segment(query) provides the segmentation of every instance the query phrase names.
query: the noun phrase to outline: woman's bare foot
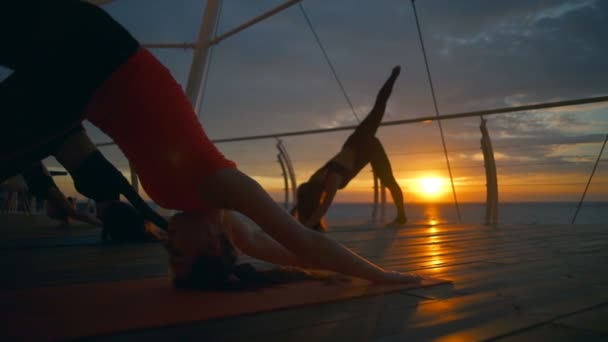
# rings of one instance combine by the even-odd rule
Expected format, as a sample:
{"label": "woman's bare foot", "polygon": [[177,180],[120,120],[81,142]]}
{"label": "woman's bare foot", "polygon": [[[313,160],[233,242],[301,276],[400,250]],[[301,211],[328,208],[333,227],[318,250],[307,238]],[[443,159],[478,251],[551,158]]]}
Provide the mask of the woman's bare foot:
{"label": "woman's bare foot", "polygon": [[386,225],[386,227],[396,227],[401,226],[406,224],[407,222],[408,221],[406,216],[397,216],[392,222]]}

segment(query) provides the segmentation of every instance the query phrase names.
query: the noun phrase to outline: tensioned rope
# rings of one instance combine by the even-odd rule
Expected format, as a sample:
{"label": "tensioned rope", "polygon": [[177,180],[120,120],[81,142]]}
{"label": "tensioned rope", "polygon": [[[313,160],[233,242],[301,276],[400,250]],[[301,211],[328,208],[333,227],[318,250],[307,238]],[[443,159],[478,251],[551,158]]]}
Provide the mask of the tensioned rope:
{"label": "tensioned rope", "polygon": [[[436,116],[439,117],[439,111],[429,65],[425,47],[418,16],[415,4],[415,0],[411,0],[416,25],[420,43],[425,64],[427,76],[428,79]],[[448,155],[447,148],[444,135],[441,121],[437,120],[438,127],[440,132],[442,144],[443,148],[450,180],[459,223],[461,222],[461,216],[452,173]]]}
{"label": "tensioned rope", "polygon": [[301,2],[298,5],[298,6],[314,37],[323,54],[324,57],[331,71],[341,90],[346,101],[351,109],[352,113],[358,122],[361,122],[348,95],[326,51],[310,19]]}
{"label": "tensioned rope", "polygon": [[598,165],[600,161],[605,147],[607,142],[608,142],[608,134],[607,134],[604,141],[593,168],[590,176],[583,193],[581,198],[579,202],[572,220],[571,223],[574,224],[579,211],[585,198],[587,192],[594,175]]}

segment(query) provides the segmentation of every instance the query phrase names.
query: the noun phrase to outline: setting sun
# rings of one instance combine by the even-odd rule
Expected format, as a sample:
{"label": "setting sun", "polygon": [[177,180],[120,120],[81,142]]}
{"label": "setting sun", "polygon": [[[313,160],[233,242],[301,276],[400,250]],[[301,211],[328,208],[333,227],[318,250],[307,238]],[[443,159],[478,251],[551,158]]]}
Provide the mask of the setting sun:
{"label": "setting sun", "polygon": [[437,197],[445,192],[444,191],[445,182],[442,178],[434,177],[427,177],[419,179],[419,190],[420,194],[426,197]]}

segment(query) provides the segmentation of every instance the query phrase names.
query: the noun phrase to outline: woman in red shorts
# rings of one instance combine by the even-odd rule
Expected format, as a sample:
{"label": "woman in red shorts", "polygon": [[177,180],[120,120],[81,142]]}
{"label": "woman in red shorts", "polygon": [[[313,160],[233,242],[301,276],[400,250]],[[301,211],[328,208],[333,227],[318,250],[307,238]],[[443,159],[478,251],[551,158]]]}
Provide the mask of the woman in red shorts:
{"label": "woman in red shorts", "polygon": [[[27,140],[3,141],[9,148],[0,153],[2,162],[14,160],[13,169],[53,153],[62,164],[76,163],[66,151],[79,149],[78,139],[66,142],[64,135],[86,119],[98,127],[115,141],[138,173],[142,186],[155,202],[166,208],[183,211],[169,221],[170,240],[167,245],[175,278],[183,285],[189,282],[198,284],[230,277],[236,261],[225,253],[233,253],[233,244],[251,256],[281,264],[326,269],[382,283],[420,281],[418,276],[384,270],[322,234],[306,229],[277,204],[254,180],[237,170],[235,164],[223,156],[207,137],[179,84],[151,53],[140,47],[137,41],[104,11],[88,3],[74,0],[36,1],[10,0],[0,6],[0,11],[10,14],[9,23],[0,23],[0,38],[7,42],[0,53],[0,62],[16,70],[0,88],[0,105],[10,108],[0,112],[10,123],[13,130],[28,130],[31,122],[43,122],[47,127],[37,129]],[[234,210],[253,220],[263,230],[244,228]],[[42,101],[26,101],[33,94],[40,95]]]}

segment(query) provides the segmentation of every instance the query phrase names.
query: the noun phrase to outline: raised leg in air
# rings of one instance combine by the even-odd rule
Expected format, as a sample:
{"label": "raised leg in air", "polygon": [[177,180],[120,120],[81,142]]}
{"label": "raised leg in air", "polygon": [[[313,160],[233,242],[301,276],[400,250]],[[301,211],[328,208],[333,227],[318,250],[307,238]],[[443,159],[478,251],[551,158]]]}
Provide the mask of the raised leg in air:
{"label": "raised leg in air", "polygon": [[392,92],[394,84],[400,73],[400,66],[395,66],[390,76],[386,81],[380,90],[376,98],[375,104],[370,112],[358,126],[355,130],[349,137],[344,145],[349,145],[363,143],[368,143],[375,135],[385,113],[387,102]]}

